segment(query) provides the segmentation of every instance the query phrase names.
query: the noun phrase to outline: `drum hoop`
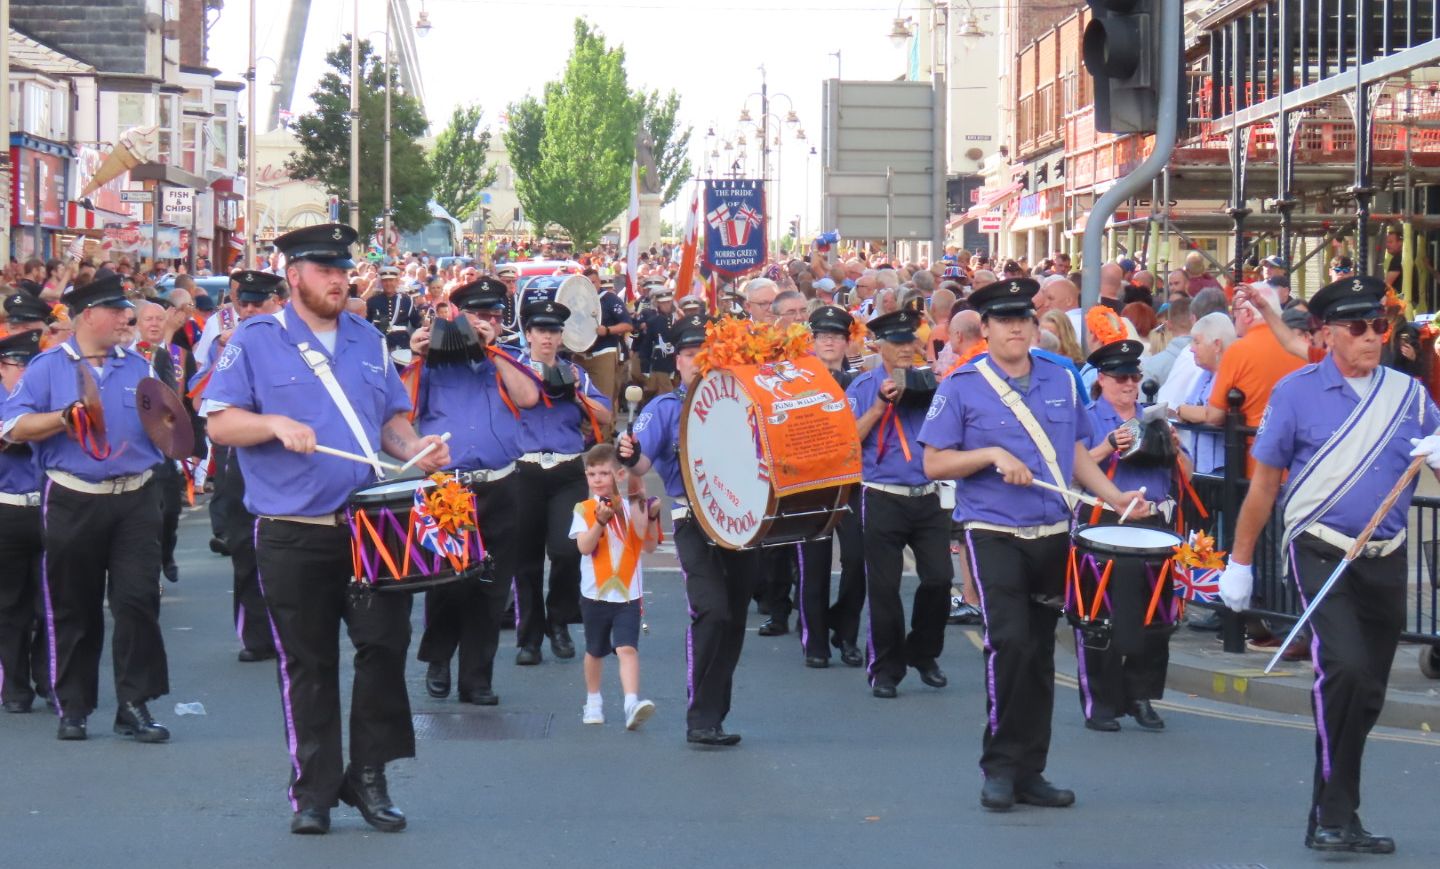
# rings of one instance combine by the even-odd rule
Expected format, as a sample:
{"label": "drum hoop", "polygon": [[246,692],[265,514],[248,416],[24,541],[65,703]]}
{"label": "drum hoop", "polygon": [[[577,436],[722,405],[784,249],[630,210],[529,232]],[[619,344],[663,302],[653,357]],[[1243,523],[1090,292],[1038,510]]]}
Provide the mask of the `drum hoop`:
{"label": "drum hoop", "polygon": [[402,498],[413,499],[416,489],[432,487],[434,483],[426,477],[379,481],[355,488],[346,502],[351,505],[378,505],[392,502]]}
{"label": "drum hoop", "polygon": [[1132,547],[1086,538],[1085,532],[1097,528],[1123,528],[1124,526],[1097,523],[1078,527],[1073,532],[1072,539],[1075,545],[1097,553],[1114,556],[1147,558],[1164,556],[1168,557],[1173,556],[1173,547],[1181,544],[1185,541],[1180,535],[1168,529],[1148,526],[1133,526],[1146,532],[1164,535],[1172,539],[1173,543],[1162,546]]}
{"label": "drum hoop", "polygon": [[[687,392],[681,410],[678,453],[680,464],[681,477],[689,502],[692,506],[691,518],[698,523],[711,542],[722,548],[736,551],[761,547],[775,521],[779,503],[772,481],[769,487],[769,492],[761,518],[750,538],[744,544],[736,545],[722,539],[703,510],[693,509],[701,502],[691,477],[687,434],[691,405],[701,391],[699,387],[709,375],[701,375]],[[719,370],[728,376],[735,377],[732,372]]]}

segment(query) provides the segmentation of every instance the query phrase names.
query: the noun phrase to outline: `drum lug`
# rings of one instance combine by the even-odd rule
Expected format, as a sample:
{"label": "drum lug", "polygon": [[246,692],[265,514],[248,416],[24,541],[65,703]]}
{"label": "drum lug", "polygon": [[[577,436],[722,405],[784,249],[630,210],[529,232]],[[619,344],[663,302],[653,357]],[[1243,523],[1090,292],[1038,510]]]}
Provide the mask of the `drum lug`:
{"label": "drum lug", "polygon": [[354,579],[348,584],[347,593],[353,607],[359,607],[363,605],[367,609],[371,606],[372,598],[375,593],[375,588],[373,584],[359,579]]}

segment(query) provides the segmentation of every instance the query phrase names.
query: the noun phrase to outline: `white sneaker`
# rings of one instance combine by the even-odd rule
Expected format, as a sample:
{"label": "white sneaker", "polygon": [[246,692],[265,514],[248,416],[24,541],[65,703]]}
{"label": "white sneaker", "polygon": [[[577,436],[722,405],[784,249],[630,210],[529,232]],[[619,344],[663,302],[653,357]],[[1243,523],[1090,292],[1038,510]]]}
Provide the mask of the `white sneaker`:
{"label": "white sneaker", "polygon": [[602,707],[586,705],[583,710],[582,719],[582,723],[588,725],[604,725],[605,719]]}
{"label": "white sneaker", "polygon": [[626,730],[636,730],[655,713],[655,704],[646,698],[638,701],[626,713]]}

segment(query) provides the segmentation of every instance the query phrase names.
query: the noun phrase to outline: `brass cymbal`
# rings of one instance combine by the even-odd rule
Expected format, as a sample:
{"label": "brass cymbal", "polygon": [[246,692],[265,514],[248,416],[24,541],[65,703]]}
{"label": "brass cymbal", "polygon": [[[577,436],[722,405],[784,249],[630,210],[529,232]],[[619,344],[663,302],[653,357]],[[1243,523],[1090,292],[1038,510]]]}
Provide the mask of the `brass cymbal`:
{"label": "brass cymbal", "polygon": [[136,389],[136,407],[141,424],[150,440],[163,454],[172,459],[182,459],[190,456],[194,446],[194,434],[190,419],[177,393],[157,378],[148,377],[141,380]]}
{"label": "brass cymbal", "polygon": [[81,363],[76,365],[77,379],[77,393],[85,411],[89,424],[89,436],[95,448],[102,454],[108,451],[108,443],[104,415],[104,410],[97,383],[87,364]]}

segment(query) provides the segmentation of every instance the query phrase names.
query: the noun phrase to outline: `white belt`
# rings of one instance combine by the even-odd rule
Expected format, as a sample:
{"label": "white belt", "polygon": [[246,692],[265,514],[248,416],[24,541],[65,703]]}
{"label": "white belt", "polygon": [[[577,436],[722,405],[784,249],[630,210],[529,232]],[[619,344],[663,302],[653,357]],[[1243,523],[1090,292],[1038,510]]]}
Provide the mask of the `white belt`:
{"label": "white belt", "polygon": [[921,497],[935,493],[939,488],[939,483],[933,482],[920,486],[908,486],[866,482],[862,482],[863,487],[895,495],[909,497]]}
{"label": "white belt", "polygon": [[38,507],[41,503],[41,493],[38,491],[20,494],[0,493],[0,504],[21,507]]}
{"label": "white belt", "polygon": [[337,512],[315,516],[297,515],[262,515],[258,518],[269,520],[330,527],[336,527],[342,525],[346,520],[346,515],[342,510]]}
{"label": "white belt", "polygon": [[1069,520],[1063,520],[1058,522],[1045,525],[1025,526],[1008,526],[978,521],[969,521],[963,524],[966,530],[984,530],[1005,533],[1023,539],[1037,539],[1067,532],[1070,525]]}
{"label": "white belt", "polygon": [[[1312,522],[1304,532],[1347,553],[1355,544],[1356,538],[1348,536],[1318,522]],[[1359,557],[1366,558],[1384,557],[1394,553],[1405,543],[1407,532],[1403,528],[1398,535],[1388,540],[1381,541],[1371,540],[1362,548]]]}
{"label": "white belt", "polygon": [[501,468],[495,469],[459,470],[455,473],[462,485],[470,485],[497,481],[506,477],[514,471],[516,466],[514,461]]}
{"label": "white belt", "polygon": [[108,479],[97,483],[87,481],[63,471],[52,469],[45,471],[51,480],[65,488],[82,493],[103,495],[120,494],[136,491],[148,483],[152,475],[152,470],[147,470],[142,473]]}
{"label": "white belt", "polygon": [[683,521],[691,518],[691,509],[687,506],[673,508],[670,512],[672,521]]}
{"label": "white belt", "polygon": [[580,458],[581,454],[569,454],[550,452],[531,452],[521,456],[519,461],[538,465],[547,470],[564,463]]}
{"label": "white belt", "polygon": [[615,346],[591,352],[588,352],[573,354],[582,358],[593,358],[612,353],[618,353],[619,347]]}

